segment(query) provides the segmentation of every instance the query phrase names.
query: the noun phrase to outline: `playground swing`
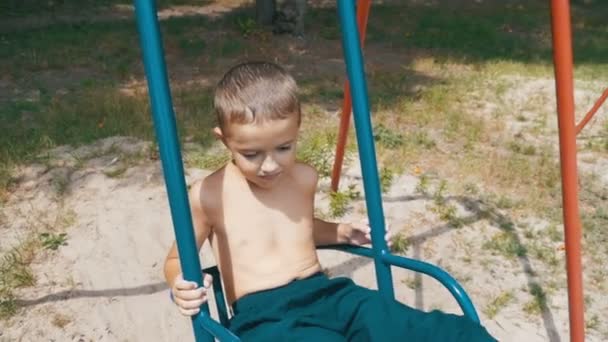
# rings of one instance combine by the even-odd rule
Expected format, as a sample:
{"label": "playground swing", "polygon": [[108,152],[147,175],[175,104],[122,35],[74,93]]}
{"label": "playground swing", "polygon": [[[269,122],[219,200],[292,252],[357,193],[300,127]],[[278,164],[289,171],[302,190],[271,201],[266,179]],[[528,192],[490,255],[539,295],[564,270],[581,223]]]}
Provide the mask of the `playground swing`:
{"label": "playground swing", "polygon": [[[322,247],[373,258],[379,291],[388,298],[394,298],[390,266],[395,266],[426,274],[439,281],[454,296],[465,316],[478,323],[479,318],[473,305],[467,294],[454,278],[438,267],[424,262],[391,254],[384,239],[385,227],[374,145],[371,126],[365,76],[353,1],[337,0],[342,34],[343,51],[352,95],[353,112],[369,220],[372,231],[372,248],[341,245]],[[201,267],[195,241],[175,121],[155,4],[153,0],[135,0],[136,14],[155,127],[182,270],[185,279],[202,284]],[[560,143],[567,152],[562,155],[562,172],[564,179],[564,203],[573,208],[567,197],[576,199],[576,190],[571,190],[572,181],[576,185],[576,171],[566,167],[576,165],[574,138],[576,133],[573,119],[572,90],[572,60],[570,34],[569,8],[566,0],[553,0],[553,20],[558,107],[560,121],[570,121],[564,134],[560,129]],[[574,287],[570,292],[571,318],[571,341],[584,341],[582,302],[582,287],[580,271],[580,224],[577,220],[578,210],[575,204],[574,209],[565,209],[566,239],[567,250],[571,250],[568,256],[569,287]],[[221,341],[240,341],[226,328],[228,318],[220,275],[216,266],[202,270],[214,276],[213,289],[216,300],[219,322],[210,317],[208,305],[204,304],[200,313],[191,317],[196,341],[211,341],[215,338]],[[582,124],[577,127],[579,131],[588,120],[589,113]],[[368,6],[370,1],[362,0],[363,6]],[[570,46],[570,53],[565,52]]]}

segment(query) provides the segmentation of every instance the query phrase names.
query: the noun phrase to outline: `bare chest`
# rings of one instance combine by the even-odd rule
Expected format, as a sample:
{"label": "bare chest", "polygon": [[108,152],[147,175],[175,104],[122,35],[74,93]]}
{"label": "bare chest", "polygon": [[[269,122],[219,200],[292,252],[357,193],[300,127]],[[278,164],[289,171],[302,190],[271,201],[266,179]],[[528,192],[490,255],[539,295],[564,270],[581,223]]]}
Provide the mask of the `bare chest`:
{"label": "bare chest", "polygon": [[249,191],[238,191],[226,192],[222,201],[223,205],[223,214],[221,218],[221,234],[231,246],[241,249],[254,246],[258,249],[284,247],[301,243],[312,239],[313,197],[304,195],[295,189],[286,188],[273,193],[257,193]]}

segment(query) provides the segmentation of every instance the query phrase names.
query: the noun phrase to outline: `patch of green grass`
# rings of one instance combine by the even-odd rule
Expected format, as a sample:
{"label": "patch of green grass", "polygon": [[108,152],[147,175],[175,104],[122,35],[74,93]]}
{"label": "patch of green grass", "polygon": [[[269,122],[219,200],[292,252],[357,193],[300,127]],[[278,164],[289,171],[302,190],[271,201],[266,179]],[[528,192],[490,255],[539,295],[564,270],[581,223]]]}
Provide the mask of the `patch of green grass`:
{"label": "patch of green grass", "polygon": [[425,174],[423,174],[419,177],[419,181],[416,187],[415,192],[426,196],[429,192],[429,176]]}
{"label": "patch of green grass", "polygon": [[455,228],[461,228],[464,224],[464,220],[457,215],[457,209],[454,204],[448,202],[446,198],[447,184],[446,180],[441,180],[434,193],[432,197],[433,199],[433,205],[430,210],[439,215],[439,217],[442,221],[446,222],[451,226]]}
{"label": "patch of green grass", "polygon": [[395,234],[392,238],[392,243],[391,250],[393,253],[404,254],[407,252],[411,244],[410,240],[402,233],[397,233],[399,234]]}
{"label": "patch of green grass", "polygon": [[190,166],[202,169],[215,170],[224,165],[228,162],[231,158],[230,154],[224,151],[220,153],[196,153],[187,157],[186,163]]}
{"label": "patch of green grass", "polygon": [[[93,142],[99,139],[111,136],[132,136],[147,140],[154,140],[153,127],[147,96],[141,95],[132,96],[123,94],[118,88],[102,86],[83,89],[70,94],[44,97],[37,103],[28,103],[17,100],[4,104],[0,103],[0,110],[7,114],[0,117],[0,127],[4,133],[0,137],[0,184],[4,192],[11,183],[11,171],[15,164],[27,163],[38,159],[42,150],[66,144],[76,146]],[[189,136],[206,148],[213,142],[212,128],[216,121],[211,112],[211,96],[209,88],[179,88],[174,90],[174,101],[180,137]],[[59,195],[67,190],[67,180],[59,177],[54,184]],[[118,176],[123,170],[118,169],[114,176]]]}
{"label": "patch of green grass", "polygon": [[67,238],[67,234],[60,232],[75,223],[76,219],[76,213],[72,210],[67,210],[62,208],[57,211],[54,217],[49,220],[33,215],[32,219],[35,225],[32,232],[25,237],[21,242],[3,255],[0,260],[0,319],[5,319],[10,317],[15,314],[18,308],[15,302],[15,290],[22,287],[33,286],[35,283],[35,278],[30,265],[41,248],[55,250],[66,243]]}
{"label": "patch of green grass", "polygon": [[547,306],[547,295],[540,285],[533,283],[530,287],[529,291],[532,296],[532,300],[526,303],[523,308],[526,313],[532,315],[540,315]]}
{"label": "patch of green grass", "polygon": [[591,210],[591,212],[582,214],[583,238],[586,244],[592,246],[596,253],[600,253],[604,255],[608,255],[608,234],[606,231],[606,227],[608,227],[608,210],[605,205],[608,203],[608,199],[603,201],[598,200],[595,208]]}
{"label": "patch of green grass", "polygon": [[419,276],[414,276],[406,279],[403,279],[402,282],[403,283],[409,288],[414,290],[419,289],[421,288],[422,284],[422,278]]}
{"label": "patch of green grass", "polygon": [[235,18],[235,25],[238,31],[242,36],[246,38],[250,36],[254,35],[260,32],[262,28],[257,24],[254,18],[244,15],[240,15]]}
{"label": "patch of green grass", "polygon": [[[333,166],[336,141],[336,133],[332,131],[314,131],[304,135],[300,141],[297,152],[297,158],[303,162],[313,166],[322,177],[330,177]],[[345,159],[347,157],[345,152]]]}
{"label": "patch of green grass", "polygon": [[527,250],[516,237],[512,231],[502,231],[497,233],[488,241],[483,244],[483,248],[490,250],[493,254],[497,253],[506,257],[512,259],[525,256],[527,254]]}
{"label": "patch of green grass", "polygon": [[381,191],[384,192],[382,193],[387,192],[390,188],[393,182],[395,173],[393,169],[389,167],[382,167],[379,174]]}
{"label": "patch of green grass", "polygon": [[536,154],[536,150],[535,146],[528,144],[524,144],[520,142],[516,141],[511,141],[508,146],[511,151],[525,155],[531,156]]}
{"label": "patch of green grass", "polygon": [[501,209],[510,209],[514,207],[515,207],[515,202],[511,198],[506,195],[500,195],[496,203],[496,206]]}
{"label": "patch of green grass", "polygon": [[529,255],[543,262],[547,265],[555,268],[560,265],[560,260],[556,254],[555,249],[550,246],[545,245],[544,242],[534,241],[527,247],[528,255]]}
{"label": "patch of green grass", "polygon": [[489,303],[484,307],[484,313],[487,317],[491,319],[495,317],[498,312],[505,307],[514,299],[514,294],[510,291],[504,291],[497,296]]}
{"label": "patch of green grass", "polygon": [[330,217],[335,218],[341,217],[347,212],[348,208],[350,202],[360,196],[360,192],[355,189],[355,185],[351,184],[345,191],[330,192],[329,215]]}
{"label": "patch of green grass", "polygon": [[[526,63],[551,63],[550,11],[547,3],[539,2],[514,2],[455,3],[440,1],[433,5],[417,3],[395,4],[374,7],[374,15],[369,18],[367,40],[371,43],[381,43],[404,47],[430,50],[437,59],[455,59],[469,63],[489,61],[507,61],[511,60]],[[573,10],[578,15],[573,15],[574,47],[578,60],[584,65],[602,61],[601,56],[606,54],[608,35],[601,13],[607,9],[605,3],[597,1],[592,4],[573,4]]]}
{"label": "patch of green grass", "polygon": [[36,246],[36,242],[30,239],[6,253],[0,260],[0,319],[5,319],[14,315],[17,310],[17,306],[15,302],[14,290],[21,287],[30,286],[36,282],[30,266]]}
{"label": "patch of green grass", "polygon": [[586,329],[593,330],[597,330],[600,325],[601,322],[599,316],[596,314],[594,314],[585,320],[585,325]]}
{"label": "patch of green grass", "polygon": [[46,232],[39,234],[39,238],[43,248],[51,250],[57,250],[61,246],[67,245],[67,233],[60,233],[58,234]]}
{"label": "patch of green grass", "polygon": [[[70,15],[85,14],[95,15],[100,10],[105,9],[109,9],[116,5],[133,5],[133,2],[128,0],[71,0],[49,1],[23,0],[6,0],[0,6],[0,17],[24,17],[34,15]],[[157,0],[157,8],[161,9],[177,5],[189,5],[198,6],[210,3],[210,0]]]}
{"label": "patch of green grass", "polygon": [[403,145],[405,142],[403,135],[383,126],[385,125],[379,124],[375,129],[374,137],[376,141],[381,145],[389,149],[393,149]]}

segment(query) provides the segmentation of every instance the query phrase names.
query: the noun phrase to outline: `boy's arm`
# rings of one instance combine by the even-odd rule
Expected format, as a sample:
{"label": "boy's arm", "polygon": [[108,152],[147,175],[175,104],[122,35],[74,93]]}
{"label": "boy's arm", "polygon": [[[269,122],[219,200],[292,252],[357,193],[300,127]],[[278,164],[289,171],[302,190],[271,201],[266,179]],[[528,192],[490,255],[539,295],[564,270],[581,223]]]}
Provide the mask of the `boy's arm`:
{"label": "boy's arm", "polygon": [[[203,181],[199,181],[193,184],[189,192],[189,199],[197,250],[199,250],[211,232],[211,225],[202,205],[202,196],[207,194],[203,194],[202,187]],[[164,273],[165,279],[169,287],[172,288],[177,275],[178,275],[182,272],[179,259],[176,242],[174,241],[167,255],[164,266]]]}
{"label": "boy's arm", "polygon": [[[340,223],[328,222],[315,217],[313,219],[313,237],[316,246],[346,243],[348,239],[345,235],[345,225]],[[301,167],[303,177],[306,181],[305,183],[306,191],[311,195],[313,208],[314,206],[314,197],[316,192],[318,180],[318,174],[315,168],[301,162],[302,168]]]}
{"label": "boy's arm", "polygon": [[348,238],[345,231],[348,225],[340,223],[327,222],[318,218],[314,218],[313,225],[313,234],[316,247],[317,246],[348,243]]}

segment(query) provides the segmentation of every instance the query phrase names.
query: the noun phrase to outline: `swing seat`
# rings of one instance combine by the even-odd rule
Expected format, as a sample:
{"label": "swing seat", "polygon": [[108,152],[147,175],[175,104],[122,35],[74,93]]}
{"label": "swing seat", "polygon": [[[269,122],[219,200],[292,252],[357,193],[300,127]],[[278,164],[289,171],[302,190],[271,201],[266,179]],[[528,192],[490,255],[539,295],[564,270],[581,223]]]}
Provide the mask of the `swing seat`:
{"label": "swing seat", "polygon": [[[474,322],[479,323],[480,321],[474,306],[468,295],[458,282],[449,274],[437,266],[421,261],[409,258],[386,253],[378,257],[383,262],[387,264],[425,274],[440,282],[452,295],[459,305],[464,315]],[[210,319],[201,321],[202,327],[220,341],[241,341],[228,330],[229,317],[221,280],[220,273],[216,265],[204,269],[203,272],[211,274],[213,278],[213,282],[212,286],[219,320],[219,326],[217,321]],[[374,253],[371,248],[358,246],[346,245],[330,245],[328,246],[317,247],[317,249],[329,249],[336,250],[374,259]]]}

